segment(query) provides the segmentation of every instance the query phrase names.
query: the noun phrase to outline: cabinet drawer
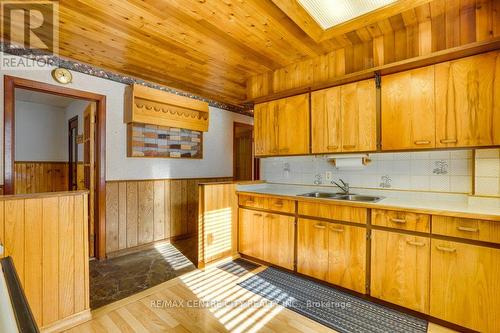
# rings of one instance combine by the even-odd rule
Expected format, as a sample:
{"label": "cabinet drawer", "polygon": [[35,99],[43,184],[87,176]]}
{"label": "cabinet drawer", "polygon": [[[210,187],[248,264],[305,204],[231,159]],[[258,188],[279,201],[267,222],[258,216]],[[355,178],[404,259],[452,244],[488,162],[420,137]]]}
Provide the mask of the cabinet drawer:
{"label": "cabinet drawer", "polygon": [[264,203],[264,209],[275,211],[290,213],[295,213],[295,201],[277,198],[273,198],[272,197],[268,198],[265,198]]}
{"label": "cabinet drawer", "polygon": [[434,234],[469,239],[496,243],[500,243],[500,222],[481,220],[432,215],[432,233]]}
{"label": "cabinet drawer", "polygon": [[430,216],[426,214],[420,214],[408,212],[386,210],[372,209],[372,224],[374,225],[388,227],[398,229],[430,233]]}
{"label": "cabinet drawer", "polygon": [[264,208],[264,203],[265,199],[266,198],[247,195],[239,195],[239,205],[247,207],[262,208]]}
{"label": "cabinet drawer", "polygon": [[352,207],[340,205],[335,205],[319,203],[309,202],[298,202],[298,214],[304,216],[325,218],[340,221],[344,221],[349,222],[366,224],[367,220],[367,208],[362,208]]}

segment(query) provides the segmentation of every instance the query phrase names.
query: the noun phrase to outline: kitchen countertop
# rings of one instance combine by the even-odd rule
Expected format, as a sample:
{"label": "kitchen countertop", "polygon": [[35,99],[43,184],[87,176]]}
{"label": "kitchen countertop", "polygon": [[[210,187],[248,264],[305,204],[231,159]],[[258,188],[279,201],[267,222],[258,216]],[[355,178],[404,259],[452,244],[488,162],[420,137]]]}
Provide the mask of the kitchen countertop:
{"label": "kitchen countertop", "polygon": [[328,203],[356,207],[391,209],[399,209],[409,211],[432,214],[436,214],[460,217],[492,220],[500,221],[500,199],[471,197],[465,194],[459,194],[428,192],[401,191],[395,190],[377,190],[371,189],[351,188],[351,193],[378,196],[383,196],[384,198],[378,202],[372,203],[319,198],[301,197],[297,195],[316,191],[336,193],[339,192],[336,187],[326,186],[307,186],[282,184],[264,183],[261,184],[241,185],[237,185],[237,192],[258,195],[274,196],[303,201]]}

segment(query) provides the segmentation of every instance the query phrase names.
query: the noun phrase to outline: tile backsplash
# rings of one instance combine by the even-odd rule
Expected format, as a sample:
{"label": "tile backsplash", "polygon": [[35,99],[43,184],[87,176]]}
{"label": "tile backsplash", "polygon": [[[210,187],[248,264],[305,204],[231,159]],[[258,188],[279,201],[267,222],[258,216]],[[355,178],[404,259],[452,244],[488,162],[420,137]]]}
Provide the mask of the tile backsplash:
{"label": "tile backsplash", "polygon": [[[356,169],[338,169],[329,162],[326,156],[276,157],[261,159],[261,178],[269,182],[312,185],[320,181],[322,185],[332,185],[331,180],[336,181],[340,178],[349,183],[352,187],[375,188],[385,188],[405,190],[431,191],[457,193],[472,193],[473,155],[471,150],[455,150],[451,151],[412,152],[392,153],[375,153],[369,155],[372,161],[369,165]],[[331,179],[327,176],[331,173]]]}
{"label": "tile backsplash", "polygon": [[500,149],[483,149],[479,150],[476,150],[475,167],[475,191],[476,195],[489,196],[500,196]]}

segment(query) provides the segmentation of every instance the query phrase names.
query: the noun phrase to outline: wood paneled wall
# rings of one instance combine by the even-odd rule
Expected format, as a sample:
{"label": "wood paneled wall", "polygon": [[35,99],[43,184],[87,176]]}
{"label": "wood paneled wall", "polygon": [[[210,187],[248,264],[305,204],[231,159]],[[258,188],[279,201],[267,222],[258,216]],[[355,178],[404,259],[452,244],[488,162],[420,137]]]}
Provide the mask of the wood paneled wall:
{"label": "wood paneled wall", "polygon": [[415,57],[428,55],[435,52],[476,42],[483,41],[500,36],[500,0],[435,0],[429,3],[394,16],[390,18],[347,34],[345,40],[346,46],[315,58],[292,64],[283,68],[252,77],[247,82],[247,98],[251,99],[288,90],[322,84],[341,76]]}
{"label": "wood paneled wall", "polygon": [[106,184],[106,254],[162,240],[179,237],[195,235],[197,231],[198,207],[198,183],[217,182],[230,180],[233,178],[189,179],[143,180],[111,181]]}
{"label": "wood paneled wall", "polygon": [[15,194],[25,194],[51,192],[68,191],[68,174],[69,170],[67,162],[15,162]]}
{"label": "wood paneled wall", "polygon": [[87,227],[88,197],[87,192],[68,192],[64,193],[10,196],[0,197],[0,240],[5,248],[4,256],[11,256],[37,324],[41,327],[50,326],[67,318],[89,310],[88,226]]}
{"label": "wood paneled wall", "polygon": [[[53,192],[68,191],[69,175],[69,164],[66,162],[42,162],[38,161],[28,162],[20,161],[15,163],[15,190],[16,194],[27,194]],[[78,169],[77,174],[78,190],[85,190],[83,163],[79,163],[77,167]]]}
{"label": "wood paneled wall", "polygon": [[236,183],[216,183],[214,184],[204,184],[199,186],[199,206],[198,263],[199,267],[203,267],[207,263],[228,256],[236,255],[238,251],[237,248],[238,197],[236,193]]}

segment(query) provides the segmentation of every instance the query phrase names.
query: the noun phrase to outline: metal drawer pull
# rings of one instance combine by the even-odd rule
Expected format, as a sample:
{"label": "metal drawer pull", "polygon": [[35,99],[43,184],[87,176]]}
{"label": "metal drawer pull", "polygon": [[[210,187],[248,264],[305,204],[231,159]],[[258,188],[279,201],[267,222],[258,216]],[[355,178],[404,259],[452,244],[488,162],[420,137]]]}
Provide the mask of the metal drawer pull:
{"label": "metal drawer pull", "polygon": [[276,202],[275,201],[274,206],[279,207],[283,207],[283,202],[279,201],[280,202]]}
{"label": "metal drawer pull", "polygon": [[255,204],[255,201],[251,200],[248,200],[244,202],[247,204],[251,204],[249,205],[254,204]]}
{"label": "metal drawer pull", "polygon": [[314,227],[318,229],[324,229],[327,228],[323,225],[319,224],[315,224]]}
{"label": "metal drawer pull", "polygon": [[425,243],[421,242],[407,240],[406,243],[409,245],[417,246],[418,247],[422,247],[426,245]]}
{"label": "metal drawer pull", "polygon": [[268,215],[267,213],[266,218],[272,219],[275,217],[273,215],[269,214]]}
{"label": "metal drawer pull", "polygon": [[351,148],[355,148],[357,146],[355,145],[343,145],[343,148],[347,149]]}
{"label": "metal drawer pull", "polygon": [[289,148],[283,148],[278,151],[280,152],[288,152],[289,150]]}
{"label": "metal drawer pull", "polygon": [[467,227],[459,226],[456,228],[460,231],[469,232],[479,232],[479,230],[480,229]]}
{"label": "metal drawer pull", "polygon": [[391,218],[391,221],[395,223],[402,223],[400,224],[406,223],[406,220],[405,219]]}
{"label": "metal drawer pull", "polygon": [[257,217],[261,217],[263,215],[261,214],[254,213],[253,215]]}
{"label": "metal drawer pull", "polygon": [[331,150],[336,149],[338,149],[339,146],[337,145],[333,146],[327,146],[327,149]]}
{"label": "metal drawer pull", "polygon": [[418,145],[427,145],[431,143],[429,140],[418,140],[413,142],[415,143],[413,144]]}
{"label": "metal drawer pull", "polygon": [[343,232],[346,231],[342,228],[337,228],[331,227],[330,230],[334,232]]}
{"label": "metal drawer pull", "polygon": [[454,248],[450,248],[442,246],[436,246],[436,249],[440,251],[452,253],[456,252],[456,249]]}
{"label": "metal drawer pull", "polygon": [[456,143],[459,141],[456,139],[444,139],[440,140],[440,143],[446,144],[449,143]]}

